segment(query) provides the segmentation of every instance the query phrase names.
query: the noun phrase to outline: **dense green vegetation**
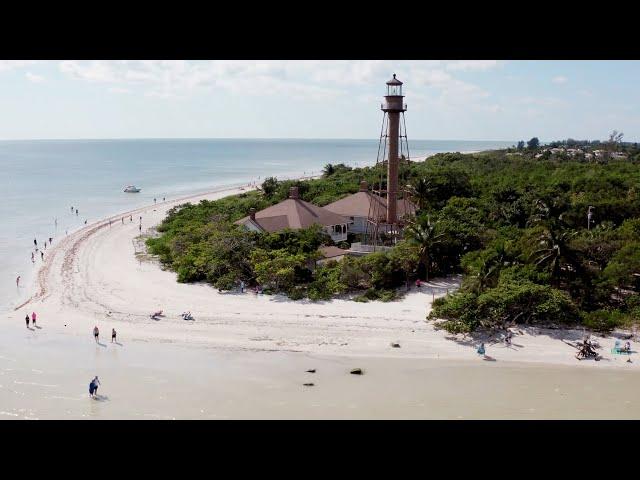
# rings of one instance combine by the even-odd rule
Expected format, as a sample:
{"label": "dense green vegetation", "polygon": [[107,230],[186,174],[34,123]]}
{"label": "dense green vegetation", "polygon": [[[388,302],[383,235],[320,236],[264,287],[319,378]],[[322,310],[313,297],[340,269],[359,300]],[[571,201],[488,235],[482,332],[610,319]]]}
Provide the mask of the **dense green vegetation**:
{"label": "dense green vegetation", "polygon": [[[290,297],[322,300],[351,291],[359,301],[394,299],[410,281],[454,273],[464,273],[461,290],[436,302],[430,317],[440,326],[454,332],[469,332],[480,327],[496,328],[512,322],[581,324],[601,331],[640,321],[640,151],[632,143],[623,146],[629,157],[623,160],[588,161],[557,156],[534,158],[541,148],[536,139],[522,144],[516,156],[511,149],[477,154],[440,154],[404,167],[413,201],[421,207],[416,220],[405,230],[405,238],[391,250],[314,267],[318,246],[332,242],[319,228],[260,235],[235,227],[232,222],[246,215],[251,207],[260,209],[286,198],[290,185],[298,185],[301,198],[321,206],[357,191],[361,179],[374,186],[381,176],[376,168],[352,169],[343,165],[326,165],[323,178],[304,182],[265,180],[262,191],[173,209],[160,227],[161,236],[147,241],[152,253],[158,254],[164,264],[176,271],[180,282],[205,281],[224,291],[233,288],[241,279],[249,285],[260,284],[266,291],[287,293]],[[587,213],[590,206],[593,214],[588,225]]]}

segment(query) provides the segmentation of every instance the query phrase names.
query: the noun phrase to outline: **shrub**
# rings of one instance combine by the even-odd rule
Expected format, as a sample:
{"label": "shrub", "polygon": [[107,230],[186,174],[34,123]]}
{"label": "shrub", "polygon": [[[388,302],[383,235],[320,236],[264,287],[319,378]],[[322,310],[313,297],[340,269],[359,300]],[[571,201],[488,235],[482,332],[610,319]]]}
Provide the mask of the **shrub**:
{"label": "shrub", "polygon": [[613,310],[611,311],[602,309],[583,314],[583,322],[584,326],[592,330],[600,332],[610,332],[616,328],[624,326],[629,323],[629,318],[624,314],[618,310]]}

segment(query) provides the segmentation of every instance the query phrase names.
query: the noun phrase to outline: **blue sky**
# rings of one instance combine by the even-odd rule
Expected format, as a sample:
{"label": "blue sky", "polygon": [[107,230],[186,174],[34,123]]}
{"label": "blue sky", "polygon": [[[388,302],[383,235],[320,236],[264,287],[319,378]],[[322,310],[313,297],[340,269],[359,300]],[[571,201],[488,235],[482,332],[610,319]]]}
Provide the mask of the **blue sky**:
{"label": "blue sky", "polygon": [[624,132],[626,141],[640,141],[640,61],[505,61],[483,60],[471,61],[0,61],[0,139],[148,138],[377,138],[381,120],[380,105],[387,81],[394,72],[405,83],[407,131],[411,139],[499,140],[514,141],[537,136],[544,141],[566,138],[604,139],[614,129]]}

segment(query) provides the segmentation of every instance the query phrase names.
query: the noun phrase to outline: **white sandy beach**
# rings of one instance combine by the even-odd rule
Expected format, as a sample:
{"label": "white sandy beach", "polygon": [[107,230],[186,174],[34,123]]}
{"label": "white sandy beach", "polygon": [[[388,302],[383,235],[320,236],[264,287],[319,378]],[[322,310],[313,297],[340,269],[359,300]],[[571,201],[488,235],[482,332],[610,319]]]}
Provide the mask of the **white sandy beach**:
{"label": "white sandy beach", "polygon": [[[360,303],[347,300],[335,300],[327,302],[292,301],[284,297],[235,292],[221,293],[206,284],[178,284],[173,272],[161,270],[157,262],[138,258],[135,253],[143,248],[137,240],[139,217],[142,216],[143,233],[163,220],[168,209],[185,201],[175,200],[128,212],[123,226],[120,216],[94,223],[60,240],[48,254],[38,276],[35,295],[28,303],[10,315],[10,321],[20,324],[26,312],[37,311],[41,323],[54,330],[82,336],[90,335],[94,325],[98,325],[105,339],[113,328],[128,339],[213,347],[220,349],[306,352],[323,355],[400,357],[475,360],[477,355],[473,344],[461,338],[454,341],[445,332],[437,331],[424,319],[430,310],[432,300],[457,288],[459,278],[433,280],[418,290],[415,286],[401,301]],[[499,361],[529,362],[597,368],[618,367],[628,369],[640,368],[640,362],[626,363],[626,358],[609,354],[615,338],[601,339],[604,361],[576,361],[573,348],[560,341],[580,339],[582,332],[530,329],[515,336],[510,349],[503,344],[488,344],[487,354]],[[191,202],[238,193],[238,188],[191,197]],[[188,309],[194,314],[195,321],[183,321],[179,314]],[[155,310],[163,310],[166,316],[156,321],[148,317]],[[390,348],[390,342],[400,342],[401,348]]]}
{"label": "white sandy beach", "polygon": [[[316,303],[250,293],[220,293],[209,285],[177,284],[174,272],[161,270],[157,262],[135,256],[141,249],[138,226],[141,215],[144,232],[162,221],[168,209],[186,201],[178,198],[96,222],[55,242],[38,274],[33,297],[6,317],[11,346],[3,346],[0,406],[7,417],[68,418],[280,418],[640,418],[640,405],[633,400],[640,384],[633,374],[640,362],[609,354],[615,338],[600,338],[602,361],[576,361],[575,350],[561,341],[580,339],[582,331],[528,330],[514,336],[512,347],[487,342],[488,362],[476,355],[474,341],[452,338],[424,320],[434,299],[457,287],[459,278],[439,279],[410,292],[401,301],[360,303],[344,300]],[[110,395],[98,407],[88,400],[84,385],[97,370],[108,372],[111,380]],[[191,202],[238,193],[237,188],[190,197]],[[23,317],[36,310],[39,328],[26,331]],[[603,395],[620,404],[618,408],[602,408]],[[96,345],[91,334],[95,324],[101,329],[101,343]],[[586,394],[590,399],[577,414],[572,409]],[[47,393],[52,387],[75,391],[73,395]],[[347,374],[351,367],[364,367],[362,378]],[[165,316],[156,322],[148,317],[155,310],[164,310]],[[178,315],[189,309],[196,321],[185,321]],[[119,344],[110,344],[111,327],[117,329]],[[319,368],[316,376],[304,373],[306,368]],[[543,393],[559,397],[547,404]],[[43,371],[50,371],[49,380],[42,381]],[[470,399],[478,391],[484,399]],[[390,342],[398,342],[401,348],[391,348]],[[517,391],[504,390],[514,384]],[[32,398],[31,388],[40,392]],[[313,387],[301,386],[311,380]]]}

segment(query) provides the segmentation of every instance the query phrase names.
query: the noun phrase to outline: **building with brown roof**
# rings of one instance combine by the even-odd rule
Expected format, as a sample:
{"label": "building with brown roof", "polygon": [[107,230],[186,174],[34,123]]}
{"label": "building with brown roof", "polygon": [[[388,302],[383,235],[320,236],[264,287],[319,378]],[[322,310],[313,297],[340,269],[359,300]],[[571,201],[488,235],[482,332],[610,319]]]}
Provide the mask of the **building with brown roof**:
{"label": "building with brown roof", "polygon": [[298,187],[291,187],[289,197],[281,202],[258,212],[251,210],[250,215],[239,220],[235,223],[251,230],[262,232],[276,232],[287,228],[292,229],[307,228],[315,224],[321,225],[335,242],[346,241],[348,219],[325,208],[314,205],[299,198]]}
{"label": "building with brown roof", "polygon": [[[384,223],[386,218],[387,207],[387,199],[373,194],[368,189],[367,181],[362,181],[358,192],[323,207],[332,212],[347,218],[350,221],[349,226],[349,232],[362,234],[367,232],[367,223],[368,219],[378,217],[379,222]],[[399,218],[415,214],[417,208],[412,202],[402,199],[397,199],[397,214]]]}

